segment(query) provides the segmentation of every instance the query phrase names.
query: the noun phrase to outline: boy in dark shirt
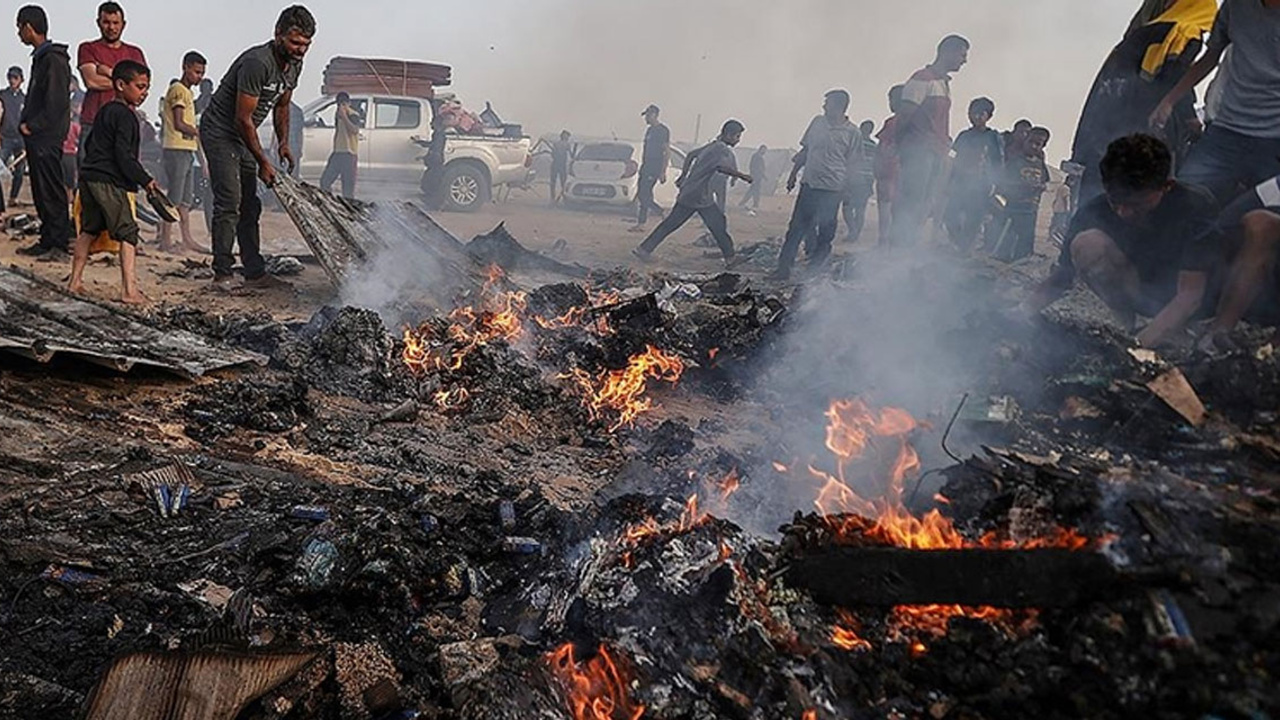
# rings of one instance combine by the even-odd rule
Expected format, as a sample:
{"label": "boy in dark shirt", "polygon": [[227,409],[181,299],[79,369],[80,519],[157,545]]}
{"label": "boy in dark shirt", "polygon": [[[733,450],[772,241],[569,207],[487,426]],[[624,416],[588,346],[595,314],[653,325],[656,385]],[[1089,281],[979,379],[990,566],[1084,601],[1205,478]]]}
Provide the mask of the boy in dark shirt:
{"label": "boy in dark shirt", "polygon": [[945,215],[945,226],[953,243],[962,249],[968,250],[976,239],[989,209],[999,170],[1003,165],[1003,145],[999,132],[987,126],[995,113],[995,105],[990,99],[983,97],[971,101],[968,112],[971,127],[958,135],[951,147],[955,153],[948,204]]}
{"label": "boy in dark shirt", "polygon": [[1184,328],[1204,305],[1210,278],[1221,268],[1224,257],[1222,237],[1218,228],[1216,204],[1207,191],[1171,180],[1172,155],[1161,139],[1142,134],[1123,137],[1110,144],[1100,167],[1105,194],[1083,204],[1073,220],[1057,266],[1022,307],[1028,313],[1036,313],[1056,301],[1071,287],[1077,274],[1117,315],[1126,328],[1132,328],[1137,314],[1154,318],[1136,337],[1141,346],[1156,347]]}
{"label": "boy in dark shirt", "polygon": [[158,191],[158,186],[139,162],[140,137],[139,122],[134,110],[146,100],[150,85],[150,71],[142,64],[127,60],[116,64],[111,75],[116,97],[102,107],[85,142],[85,156],[81,171],[81,229],[75,243],[72,273],[67,290],[76,294],[84,292],[83,273],[94,238],[105,232],[120,244],[122,287],[121,301],[130,304],[144,304],[148,299],[139,291],[136,272],[136,246],[139,240],[139,229],[134,216],[129,195],[144,187],[148,193]]}
{"label": "boy in dark shirt", "polygon": [[1036,127],[1028,132],[1026,140],[1021,146],[1021,152],[1006,159],[1003,176],[996,190],[1004,202],[999,225],[1001,230],[994,244],[993,257],[1006,262],[1013,262],[1031,255],[1034,249],[1039,206],[1050,177],[1043,152],[1051,133],[1043,127]]}

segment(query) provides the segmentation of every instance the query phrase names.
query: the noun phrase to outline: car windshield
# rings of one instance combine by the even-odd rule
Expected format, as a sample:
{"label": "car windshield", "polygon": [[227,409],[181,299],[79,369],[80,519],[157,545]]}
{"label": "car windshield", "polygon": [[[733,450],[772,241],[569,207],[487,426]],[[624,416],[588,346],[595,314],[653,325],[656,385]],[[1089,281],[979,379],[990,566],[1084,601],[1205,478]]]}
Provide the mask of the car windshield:
{"label": "car windshield", "polygon": [[579,151],[576,157],[577,161],[596,161],[625,162],[631,160],[635,152],[635,148],[631,145],[616,143],[598,143],[583,146]]}

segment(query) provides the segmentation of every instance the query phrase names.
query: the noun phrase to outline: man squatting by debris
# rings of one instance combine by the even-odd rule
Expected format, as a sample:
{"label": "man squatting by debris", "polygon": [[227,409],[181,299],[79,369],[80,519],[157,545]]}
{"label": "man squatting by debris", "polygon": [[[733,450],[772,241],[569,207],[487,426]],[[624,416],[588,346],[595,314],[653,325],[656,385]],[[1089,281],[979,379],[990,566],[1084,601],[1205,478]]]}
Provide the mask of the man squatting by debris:
{"label": "man squatting by debris", "polygon": [[199,125],[214,196],[213,237],[215,288],[226,293],[235,289],[233,248],[238,242],[246,285],[259,288],[288,287],[286,283],[268,275],[260,249],[260,218],[263,207],[256,190],[258,179],[269,187],[276,182],[276,170],[259,141],[257,129],[271,113],[281,161],[291,168],[297,164],[289,143],[291,98],[302,71],[302,63],[317,28],[313,15],[304,7],[296,5],[285,9],[277,20],[272,41],[248,49],[237,58],[226,73]]}
{"label": "man squatting by debris", "polygon": [[83,292],[83,274],[92,243],[104,231],[118,242],[122,282],[121,302],[131,304],[142,304],[147,300],[138,287],[136,269],[136,251],[139,240],[139,228],[135,219],[129,194],[144,188],[149,192],[157,192],[158,186],[139,162],[140,130],[135,110],[146,100],[150,87],[150,69],[134,61],[124,60],[114,66],[112,75],[117,97],[99,108],[93,128],[84,143],[85,159],[81,171],[81,231],[75,242],[72,271],[68,291],[79,294]]}
{"label": "man squatting by debris", "polygon": [[721,175],[752,183],[752,176],[738,171],[733,149],[740,141],[745,127],[737,120],[729,120],[723,126],[720,134],[716,140],[691,152],[686,158],[681,175],[677,180],[679,191],[675,205],[666,217],[632,254],[647,262],[656,248],[671,234],[680,228],[695,214],[700,216],[721,250],[726,265],[732,265],[735,258],[734,244],[728,232],[725,211],[716,203],[714,192]]}
{"label": "man squatting by debris", "polygon": [[1171,179],[1172,156],[1164,142],[1152,136],[1139,134],[1115,140],[1108,148],[1100,167],[1105,194],[1083,205],[1072,222],[1062,254],[1053,272],[1025,303],[1024,311],[1037,312],[1063,296],[1077,274],[1131,328],[1137,314],[1154,318],[1136,335],[1139,345],[1153,347],[1169,342],[1202,312],[1217,307],[1216,318],[1202,342],[1202,348],[1227,332],[1243,317],[1263,323],[1273,322],[1280,305],[1276,275],[1277,250],[1280,246],[1280,183],[1270,181],[1236,203],[1219,221],[1215,200],[1205,190]]}

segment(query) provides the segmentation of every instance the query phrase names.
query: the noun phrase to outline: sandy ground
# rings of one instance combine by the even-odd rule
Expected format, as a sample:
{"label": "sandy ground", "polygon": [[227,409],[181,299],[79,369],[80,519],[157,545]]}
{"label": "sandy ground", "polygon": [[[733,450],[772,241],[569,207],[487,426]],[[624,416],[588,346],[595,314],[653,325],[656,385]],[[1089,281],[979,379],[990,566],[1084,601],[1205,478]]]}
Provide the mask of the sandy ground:
{"label": "sandy ground", "polygon": [[[441,212],[433,217],[464,242],[505,222],[507,229],[529,249],[550,253],[557,240],[563,239],[568,247],[553,255],[559,260],[599,268],[626,266],[641,270],[692,272],[716,271],[722,267],[717,250],[694,245],[705,229],[696,218],[668,239],[649,264],[640,263],[630,252],[645,236],[629,232],[633,216],[622,211],[594,211],[548,207],[545,185],[513,193],[511,197],[473,214]],[[207,255],[172,255],[156,249],[154,230],[144,227],[144,256],[139,259],[140,286],[154,303],[185,304],[208,310],[266,310],[282,322],[309,318],[316,308],[337,301],[336,291],[318,265],[308,264],[300,276],[289,278],[296,290],[256,292],[232,297],[211,291],[208,280],[172,276],[188,262],[210,263]],[[735,192],[730,201],[730,230],[739,249],[785,233],[795,195],[767,196],[755,216],[735,207],[739,195]],[[284,212],[266,211],[262,224],[265,254],[305,256],[309,252]],[[5,237],[0,240],[0,263],[25,268],[61,284],[69,277],[68,262],[38,262],[14,253],[35,238]],[[119,293],[119,271],[114,256],[100,255],[92,259],[85,276],[89,295],[102,300],[115,300]],[[842,242],[843,222],[836,242],[835,256],[862,251],[876,246],[878,221],[874,199],[869,209],[866,229],[857,245]],[[1047,243],[1047,213],[1043,213],[1038,262],[1019,263],[1036,272],[1055,251]],[[208,243],[201,216],[194,214],[196,242]],[[29,202],[9,210],[9,214],[34,212]],[[738,272],[763,274],[759,268],[748,266]]]}

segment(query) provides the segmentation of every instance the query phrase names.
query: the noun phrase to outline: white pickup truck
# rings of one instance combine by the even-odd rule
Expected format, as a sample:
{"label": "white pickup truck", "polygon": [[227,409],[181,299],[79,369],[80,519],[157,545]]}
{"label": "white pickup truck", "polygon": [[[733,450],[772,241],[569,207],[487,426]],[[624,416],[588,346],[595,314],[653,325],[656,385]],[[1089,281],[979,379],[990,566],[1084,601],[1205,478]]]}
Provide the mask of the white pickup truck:
{"label": "white pickup truck", "polygon": [[[423,191],[425,142],[431,140],[433,112],[431,100],[410,97],[351,94],[352,105],[364,122],[359,143],[359,185],[362,194],[416,194]],[[446,143],[443,202],[445,209],[457,211],[477,211],[492,198],[494,189],[503,185],[526,185],[533,176],[530,138],[487,135],[462,135],[449,130]],[[304,140],[300,168],[303,179],[314,182],[320,178],[332,149],[336,98],[324,96],[304,106]]]}

